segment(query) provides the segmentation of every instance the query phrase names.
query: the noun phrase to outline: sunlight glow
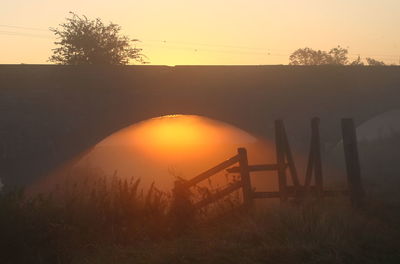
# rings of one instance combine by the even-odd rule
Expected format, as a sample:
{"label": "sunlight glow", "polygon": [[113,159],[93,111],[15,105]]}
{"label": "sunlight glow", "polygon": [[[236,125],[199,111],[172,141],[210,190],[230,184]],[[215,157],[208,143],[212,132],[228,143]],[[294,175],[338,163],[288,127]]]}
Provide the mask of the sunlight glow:
{"label": "sunlight glow", "polygon": [[[244,147],[248,150],[249,160],[254,164],[269,162],[275,160],[273,148],[269,142],[255,137],[238,128],[222,122],[195,115],[167,115],[143,121],[116,132],[100,142],[88,153],[78,158],[73,162],[61,167],[54,173],[38,184],[38,189],[50,187],[67,181],[78,182],[84,180],[85,175],[75,174],[71,175],[71,171],[89,171],[100,173],[94,177],[105,177],[110,180],[115,176],[121,179],[140,179],[141,187],[146,189],[153,183],[159,188],[165,191],[170,191],[177,177],[187,179],[191,178],[237,154],[237,148]],[[264,176],[258,177],[254,172],[253,183],[258,186],[271,186],[271,183],[265,183],[273,178]],[[223,171],[214,177],[218,180],[213,184],[226,184],[227,174]]]}
{"label": "sunlight glow", "polygon": [[255,138],[248,134],[231,126],[210,120],[199,116],[183,115],[168,115],[151,119],[125,129],[99,143],[98,147],[106,145],[129,145],[136,149],[140,149],[144,154],[153,159],[169,161],[170,162],[178,162],[184,159],[211,155],[218,147],[222,148],[229,144],[233,145],[235,141],[239,143],[242,142],[256,142]]}
{"label": "sunlight glow", "polygon": [[190,178],[236,154],[238,147],[246,147],[253,156],[251,160],[256,161],[253,157],[260,157],[264,160],[269,158],[270,148],[253,136],[244,131],[230,125],[203,117],[192,115],[168,115],[154,118],[133,125],[117,132],[97,144],[93,151],[81,160],[81,164],[87,161],[91,166],[99,167],[109,175],[117,170],[119,176],[124,177],[131,176],[140,177],[145,185],[154,181],[157,185],[169,190],[176,176]]}

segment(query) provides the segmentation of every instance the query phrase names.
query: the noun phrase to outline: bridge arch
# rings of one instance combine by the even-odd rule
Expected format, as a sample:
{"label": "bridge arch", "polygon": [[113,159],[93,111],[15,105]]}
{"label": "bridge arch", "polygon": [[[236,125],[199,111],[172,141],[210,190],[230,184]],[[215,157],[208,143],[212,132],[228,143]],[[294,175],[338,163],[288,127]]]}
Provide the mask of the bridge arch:
{"label": "bridge arch", "polygon": [[80,153],[114,132],[131,124],[157,116],[176,113],[200,115],[231,124],[259,137],[273,138],[273,120],[284,118],[292,145],[300,149],[308,145],[310,119],[318,115],[321,120],[321,135],[323,142],[337,142],[340,137],[340,118],[353,117],[358,125],[378,114],[400,107],[400,67],[306,67],[284,66],[231,66],[165,67],[145,66],[113,67],[21,66],[0,66],[0,106],[0,142],[2,147],[0,172],[6,184],[18,184],[30,181]]}

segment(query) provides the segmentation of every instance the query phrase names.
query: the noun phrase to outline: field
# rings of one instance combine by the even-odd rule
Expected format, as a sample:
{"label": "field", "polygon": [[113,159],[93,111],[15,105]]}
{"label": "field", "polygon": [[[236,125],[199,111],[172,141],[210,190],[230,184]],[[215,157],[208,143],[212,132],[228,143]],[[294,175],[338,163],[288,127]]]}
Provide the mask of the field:
{"label": "field", "polygon": [[382,200],[378,193],[370,194],[365,209],[355,210],[350,207],[347,198],[341,197],[319,201],[312,199],[300,205],[289,203],[283,206],[273,205],[266,208],[259,207],[251,212],[241,209],[212,212],[204,212],[200,217],[196,217],[183,208],[175,205],[182,204],[169,194],[158,191],[155,187],[146,193],[140,192],[140,181],[133,179],[129,181],[116,180],[108,181],[98,176],[95,181],[92,172],[86,170],[86,180],[79,183],[70,183],[59,187],[55,193],[46,195],[25,195],[20,191],[3,194],[0,199],[0,230],[1,236],[0,253],[1,263],[400,263],[400,252],[397,245],[400,240],[400,202],[393,200]]}

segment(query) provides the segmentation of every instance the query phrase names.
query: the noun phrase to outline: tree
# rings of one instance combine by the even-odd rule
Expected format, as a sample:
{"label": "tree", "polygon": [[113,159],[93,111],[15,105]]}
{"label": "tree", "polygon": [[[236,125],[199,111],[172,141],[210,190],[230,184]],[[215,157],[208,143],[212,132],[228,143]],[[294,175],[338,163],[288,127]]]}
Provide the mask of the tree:
{"label": "tree", "polygon": [[290,61],[289,65],[320,65],[329,64],[330,60],[330,55],[324,51],[319,50],[317,51],[307,47],[306,48],[302,48],[298,49],[291,54],[289,59]]}
{"label": "tree", "polygon": [[328,64],[339,65],[344,65],[348,64],[348,50],[340,46],[336,46],[338,47],[333,48],[329,51],[330,59],[330,63]]}
{"label": "tree", "polygon": [[85,16],[81,17],[71,11],[72,18],[67,18],[65,23],[60,24],[60,28],[49,28],[55,34],[58,39],[55,43],[58,47],[52,50],[53,54],[48,60],[57,64],[76,65],[86,65],[90,64],[97,65],[126,65],[132,60],[137,62],[144,63],[145,56],[141,53],[142,49],[130,45],[140,40],[135,39],[131,39],[126,36],[120,34],[121,27],[113,23],[106,25],[98,18],[91,20]]}
{"label": "tree", "polygon": [[[289,65],[344,65],[359,66],[363,66],[364,64],[359,55],[353,62],[349,62],[348,55],[348,49],[343,48],[340,46],[336,46],[338,47],[332,48],[329,52],[318,50],[314,50],[307,47],[305,48],[298,49],[291,54],[289,58]],[[387,66],[383,61],[376,60],[372,58],[366,58],[367,64],[371,66]]]}
{"label": "tree", "polygon": [[318,50],[314,50],[308,47],[304,48],[298,49],[291,54],[289,58],[290,62],[289,65],[344,65],[348,64],[348,50],[340,46],[336,46],[338,47],[332,48],[329,52]]}
{"label": "tree", "polygon": [[358,56],[356,60],[353,61],[349,64],[352,66],[364,66],[364,63],[362,61],[360,56]]}
{"label": "tree", "polygon": [[366,60],[369,66],[385,66],[386,64],[382,61],[376,60],[372,58],[367,57]]}

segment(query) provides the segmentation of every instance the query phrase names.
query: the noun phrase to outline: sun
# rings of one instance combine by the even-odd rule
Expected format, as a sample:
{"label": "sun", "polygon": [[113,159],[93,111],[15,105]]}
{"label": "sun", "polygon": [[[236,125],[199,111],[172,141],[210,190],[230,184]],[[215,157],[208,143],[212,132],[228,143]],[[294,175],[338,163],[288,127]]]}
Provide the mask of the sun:
{"label": "sun", "polygon": [[[148,130],[145,140],[147,140],[150,148],[158,149],[158,151],[164,152],[175,153],[188,151],[192,151],[197,147],[209,144],[205,137],[210,132],[208,128],[200,124],[196,118],[192,117],[189,119],[179,115],[174,115],[172,116],[167,116],[159,118],[155,122],[151,122],[145,129]],[[165,123],[164,120],[168,120]],[[215,138],[211,139],[215,141]]]}
{"label": "sun", "polygon": [[238,142],[246,141],[248,142],[255,141],[254,137],[247,133],[231,126],[202,117],[193,115],[168,115],[150,119],[127,128],[107,138],[98,144],[98,147],[116,145],[122,145],[129,146],[133,149],[140,150],[142,154],[153,159],[171,162],[178,162],[189,158],[202,157],[220,152],[217,148],[226,148],[226,145],[231,145],[235,140]]}

